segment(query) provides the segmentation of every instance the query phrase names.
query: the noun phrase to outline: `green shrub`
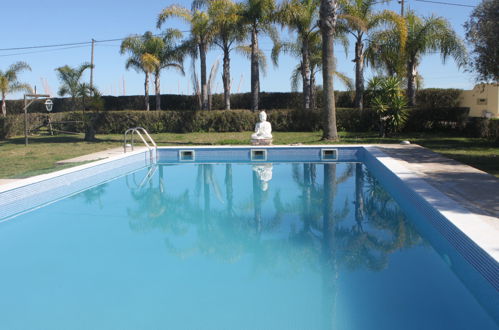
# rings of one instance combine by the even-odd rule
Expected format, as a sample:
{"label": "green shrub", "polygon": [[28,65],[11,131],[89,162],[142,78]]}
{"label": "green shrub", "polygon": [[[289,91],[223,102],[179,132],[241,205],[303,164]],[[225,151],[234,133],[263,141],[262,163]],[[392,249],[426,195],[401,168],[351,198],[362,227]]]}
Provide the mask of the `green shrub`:
{"label": "green shrub", "polygon": [[466,135],[473,137],[486,138],[495,141],[499,142],[499,119],[489,119],[478,117],[471,117],[467,122],[465,130]]}
{"label": "green shrub", "polygon": [[447,89],[429,88],[427,89],[422,89],[417,91],[416,96],[416,105],[421,108],[454,108],[458,107],[460,95],[461,95],[462,91],[461,89]]}
{"label": "green shrub", "polygon": [[440,109],[432,108],[412,108],[409,112],[409,117],[405,129],[406,131],[417,132],[421,131],[456,130],[462,131],[466,125],[466,122],[468,118],[469,108],[438,108]]}

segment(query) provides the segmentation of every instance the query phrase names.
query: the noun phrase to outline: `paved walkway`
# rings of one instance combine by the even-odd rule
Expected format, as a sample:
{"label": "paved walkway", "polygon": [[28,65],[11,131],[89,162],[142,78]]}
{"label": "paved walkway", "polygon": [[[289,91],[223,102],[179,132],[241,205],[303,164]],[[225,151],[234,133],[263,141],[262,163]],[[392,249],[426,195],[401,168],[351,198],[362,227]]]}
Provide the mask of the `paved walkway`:
{"label": "paved walkway", "polygon": [[469,166],[448,158],[417,145],[379,145],[380,149],[393,158],[402,161],[408,169],[421,175],[430,184],[453,199],[458,202],[469,210],[480,215],[494,218],[495,227],[499,229],[499,179],[489,174]]}
{"label": "paved walkway", "polygon": [[[102,151],[94,153],[73,158],[56,162],[56,164],[63,164],[78,163],[83,162],[94,161],[111,157],[116,155],[123,154],[123,147],[117,147],[119,148],[115,148]],[[139,150],[144,149],[147,147],[135,147],[134,150]]]}

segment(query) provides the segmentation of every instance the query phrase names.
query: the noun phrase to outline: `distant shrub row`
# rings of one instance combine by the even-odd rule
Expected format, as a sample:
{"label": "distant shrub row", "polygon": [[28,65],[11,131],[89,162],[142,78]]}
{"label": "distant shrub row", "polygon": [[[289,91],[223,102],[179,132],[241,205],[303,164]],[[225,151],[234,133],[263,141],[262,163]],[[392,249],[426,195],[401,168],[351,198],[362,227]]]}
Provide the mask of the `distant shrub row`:
{"label": "distant shrub row", "polygon": [[[248,110],[216,110],[212,111],[123,111],[79,112],[42,113],[29,113],[29,126],[31,130],[46,124],[50,115],[54,128],[62,131],[79,132],[84,132],[83,118],[88,122],[91,117],[96,124],[96,132],[103,134],[120,134],[130,127],[140,126],[145,127],[150,133],[171,132],[185,133],[190,132],[221,132],[252,131],[257,120],[257,114]],[[409,118],[404,129],[406,131],[465,130],[468,108],[448,108],[437,111],[433,109],[418,109],[409,109]],[[274,131],[316,131],[321,129],[322,115],[320,111],[284,110],[268,110],[268,116]],[[361,111],[350,108],[337,108],[337,123],[339,131],[374,131],[378,129],[379,120],[375,111],[368,109]],[[24,131],[24,115],[9,115],[5,118],[0,118],[0,140],[16,135],[22,135]]]}
{"label": "distant shrub row", "polygon": [[[445,108],[453,108],[457,106],[458,101],[461,90],[455,89],[424,89],[417,92],[417,103],[419,108],[432,108],[436,109]],[[260,95],[260,109],[268,110],[273,109],[296,109],[300,107],[302,103],[301,93],[268,93],[262,92]],[[102,96],[102,110],[108,111],[125,110],[139,110],[144,109],[144,98],[140,95],[134,96]],[[167,110],[197,110],[198,105],[197,97],[190,95],[169,95],[161,95],[161,101],[162,109]],[[251,93],[241,93],[231,95],[231,109],[249,109],[251,102]],[[353,92],[347,91],[335,91],[336,99],[336,104],[338,108],[353,108]],[[53,112],[62,112],[71,110],[71,100],[68,98],[53,98],[54,103]],[[16,100],[14,101],[7,101],[7,110],[9,114],[23,113],[23,100]],[[217,94],[212,96],[212,109],[223,109],[223,95]],[[36,102],[29,107],[29,112],[34,113],[46,113],[45,107],[42,102]],[[316,108],[322,108],[322,92],[318,91]],[[156,109],[155,96],[150,96],[150,105],[151,109]],[[369,94],[367,93],[365,97],[365,104],[369,104]]]}

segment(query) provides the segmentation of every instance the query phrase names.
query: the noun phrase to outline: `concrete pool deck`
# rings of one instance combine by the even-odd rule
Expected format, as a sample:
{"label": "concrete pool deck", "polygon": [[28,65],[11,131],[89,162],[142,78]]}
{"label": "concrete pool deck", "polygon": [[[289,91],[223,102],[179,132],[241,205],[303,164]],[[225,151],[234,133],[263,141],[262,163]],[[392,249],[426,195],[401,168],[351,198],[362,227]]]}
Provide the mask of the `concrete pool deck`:
{"label": "concrete pool deck", "polygon": [[473,213],[482,217],[491,225],[499,230],[499,179],[487,173],[456,161],[417,145],[378,145],[377,147],[391,157],[403,163],[405,167],[421,176],[426,181],[435,188],[460,204]]}

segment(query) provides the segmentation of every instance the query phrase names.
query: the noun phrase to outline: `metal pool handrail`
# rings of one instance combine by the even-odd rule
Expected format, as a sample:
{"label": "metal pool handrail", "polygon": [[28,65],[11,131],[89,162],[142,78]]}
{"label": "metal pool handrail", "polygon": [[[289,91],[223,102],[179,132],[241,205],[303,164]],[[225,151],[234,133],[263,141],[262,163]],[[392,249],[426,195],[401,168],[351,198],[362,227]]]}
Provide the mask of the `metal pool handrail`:
{"label": "metal pool handrail", "polygon": [[[137,127],[133,128],[129,128],[124,134],[124,151],[126,154],[127,150],[127,137],[130,132],[131,136],[130,138],[131,146],[130,144],[132,152],[134,149],[134,143],[133,134],[136,133],[140,137],[142,141],[151,152],[152,148],[151,145],[156,149],[157,149],[157,145],[150,135],[148,133],[143,127]],[[149,142],[149,143],[145,140],[140,131],[142,131],[144,135],[148,138]]]}

